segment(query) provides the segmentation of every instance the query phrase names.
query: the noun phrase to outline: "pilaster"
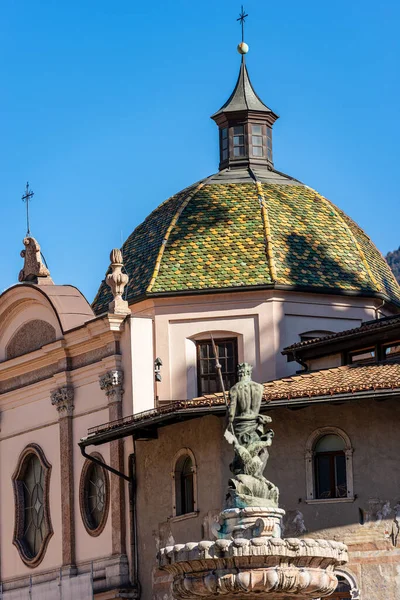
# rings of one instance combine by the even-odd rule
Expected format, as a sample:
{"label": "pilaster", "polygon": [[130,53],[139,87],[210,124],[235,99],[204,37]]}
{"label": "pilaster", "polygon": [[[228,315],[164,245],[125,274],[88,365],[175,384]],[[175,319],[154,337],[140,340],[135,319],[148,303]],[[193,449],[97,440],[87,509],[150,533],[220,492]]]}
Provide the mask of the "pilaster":
{"label": "pilaster", "polygon": [[[112,553],[115,555],[125,554],[125,507],[124,480],[118,476],[111,475],[110,481],[111,497],[112,542]],[[123,388],[124,375],[122,370],[114,368],[110,370],[99,378],[100,387],[105,393],[108,399],[109,415],[109,421],[114,421],[122,418],[122,400],[124,391]],[[124,473],[123,440],[110,441],[110,466]]]}
{"label": "pilaster", "polygon": [[51,404],[56,407],[59,417],[60,459],[60,473],[62,484],[61,502],[62,522],[62,558],[63,566],[74,566],[75,562],[75,530],[74,507],[74,481],[73,458],[73,441],[72,418],[74,407],[74,388],[69,385],[65,385],[54,390],[51,394]]}

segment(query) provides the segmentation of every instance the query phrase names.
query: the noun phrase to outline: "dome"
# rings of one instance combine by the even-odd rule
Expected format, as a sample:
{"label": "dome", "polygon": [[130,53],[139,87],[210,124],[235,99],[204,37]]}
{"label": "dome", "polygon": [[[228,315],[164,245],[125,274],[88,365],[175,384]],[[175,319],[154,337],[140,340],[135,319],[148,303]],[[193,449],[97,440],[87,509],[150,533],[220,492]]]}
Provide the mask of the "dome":
{"label": "dome", "polygon": [[[230,97],[212,117],[219,129],[220,160],[218,173],[199,182],[168,199],[150,214],[134,231],[122,247],[124,264],[130,279],[124,297],[130,303],[149,297],[210,292],[271,288],[333,294],[347,294],[379,297],[400,307],[400,288],[385,260],[366,234],[343,212],[317,192],[274,168],[272,146],[272,128],[278,117],[257,95],[250,80],[243,54],[238,79]],[[112,298],[110,291],[103,280],[93,304],[94,311],[99,314],[106,311]]]}
{"label": "dome", "polygon": [[[361,228],[331,202],[309,187],[270,168],[226,169],[174,195],[159,206],[134,231],[125,242],[122,249],[125,267],[130,278],[125,297],[130,303],[152,296],[268,288],[381,297],[400,306],[400,288],[384,258]],[[112,298],[109,290],[103,281],[93,304],[96,313],[104,312]]]}

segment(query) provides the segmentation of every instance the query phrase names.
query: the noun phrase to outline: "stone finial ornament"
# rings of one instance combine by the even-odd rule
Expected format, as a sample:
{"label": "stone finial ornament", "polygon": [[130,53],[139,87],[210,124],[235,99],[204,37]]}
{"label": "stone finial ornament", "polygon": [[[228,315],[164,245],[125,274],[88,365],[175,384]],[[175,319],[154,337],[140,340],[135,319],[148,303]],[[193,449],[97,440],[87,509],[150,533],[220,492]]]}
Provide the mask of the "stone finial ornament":
{"label": "stone finial ornament", "polygon": [[24,258],[24,265],[18,276],[19,282],[46,283],[53,283],[48,269],[43,263],[39,244],[35,238],[31,237],[25,237],[23,242],[25,249],[21,251],[21,257]]}
{"label": "stone finial ornament", "polygon": [[130,310],[127,301],[123,300],[122,296],[129,279],[128,275],[122,273],[123,261],[122,254],[119,249],[113,249],[110,254],[111,266],[112,272],[107,275],[106,280],[107,285],[110,287],[113,297],[113,301],[109,303],[109,312],[115,314],[130,314]]}

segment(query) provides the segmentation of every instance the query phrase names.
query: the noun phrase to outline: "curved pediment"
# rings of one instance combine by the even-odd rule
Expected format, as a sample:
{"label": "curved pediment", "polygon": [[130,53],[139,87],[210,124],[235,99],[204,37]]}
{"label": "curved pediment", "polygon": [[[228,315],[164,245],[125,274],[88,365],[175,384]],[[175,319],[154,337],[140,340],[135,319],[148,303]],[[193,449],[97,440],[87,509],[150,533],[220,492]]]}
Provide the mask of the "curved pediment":
{"label": "curved pediment", "polygon": [[47,344],[54,342],[63,338],[65,332],[81,325],[94,317],[89,304],[80,292],[72,286],[64,286],[48,285],[40,287],[36,285],[23,283],[8,289],[0,297],[0,361],[8,360],[35,351]]}

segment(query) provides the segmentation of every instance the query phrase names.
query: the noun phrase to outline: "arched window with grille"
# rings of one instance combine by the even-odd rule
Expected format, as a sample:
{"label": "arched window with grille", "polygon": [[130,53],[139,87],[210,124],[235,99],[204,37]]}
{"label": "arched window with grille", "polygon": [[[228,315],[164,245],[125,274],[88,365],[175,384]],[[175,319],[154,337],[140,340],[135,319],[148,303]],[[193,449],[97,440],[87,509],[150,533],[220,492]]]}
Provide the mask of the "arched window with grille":
{"label": "arched window with grille", "polygon": [[350,440],[346,433],[337,427],[324,427],[313,432],[308,439],[305,452],[306,470],[307,502],[323,502],[354,501],[352,459],[353,451]]}
{"label": "arched window with grille", "polygon": [[43,558],[49,541],[53,533],[50,516],[49,505],[49,487],[51,468],[41,448],[35,444],[31,444],[24,449],[19,459],[17,468],[12,478],[13,482],[15,501],[15,522],[13,543],[17,548],[23,562],[30,567],[35,567],[39,565]]}
{"label": "arched window with grille", "polygon": [[197,513],[197,492],[196,465],[194,456],[190,449],[184,448],[177,453],[174,459],[173,470],[173,517],[180,517],[186,515],[193,515]]}

